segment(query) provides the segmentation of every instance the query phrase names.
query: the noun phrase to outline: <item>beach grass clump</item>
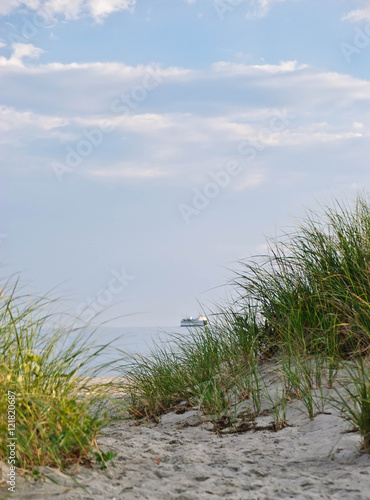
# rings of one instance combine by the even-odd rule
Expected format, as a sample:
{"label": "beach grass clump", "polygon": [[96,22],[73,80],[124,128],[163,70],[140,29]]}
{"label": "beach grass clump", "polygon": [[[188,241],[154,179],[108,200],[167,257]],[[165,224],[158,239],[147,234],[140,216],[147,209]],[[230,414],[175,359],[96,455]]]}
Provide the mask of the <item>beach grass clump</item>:
{"label": "beach grass clump", "polygon": [[152,418],[168,411],[180,403],[184,402],[191,406],[200,405],[208,411],[216,411],[221,407],[227,407],[227,390],[231,384],[229,371],[223,362],[230,359],[226,352],[226,339],[221,336],[216,335],[214,331],[206,327],[204,332],[197,328],[193,329],[185,337],[173,333],[165,346],[159,343],[152,349],[149,356],[137,355],[132,357],[129,364],[124,367],[125,390],[130,397],[132,414],[141,417]]}
{"label": "beach grass clump", "polygon": [[[322,390],[324,370],[324,364],[325,360],[319,356],[306,358],[295,356],[297,357],[287,359],[283,357],[281,363],[281,369],[287,393],[295,398],[301,400],[307,412],[308,418],[313,419],[316,413],[322,411],[323,407]],[[318,396],[316,391],[320,391]]]}
{"label": "beach grass clump", "polygon": [[[7,463],[9,458],[8,437],[16,437],[15,461],[10,464],[29,472],[39,466],[54,466],[64,469],[73,464],[82,463],[95,445],[95,439],[104,422],[104,418],[94,408],[98,399],[102,397],[98,389],[94,390],[87,383],[91,375],[96,375],[104,366],[99,361],[99,354],[108,346],[95,346],[91,339],[93,332],[55,325],[56,318],[53,312],[53,301],[47,298],[33,298],[28,295],[22,295],[18,283],[8,283],[3,286],[0,295],[0,383],[1,387],[0,402],[0,460]],[[12,410],[9,414],[12,419],[8,422],[8,408]],[[9,422],[14,422],[14,426],[7,427]],[[15,428],[13,435],[8,433]]]}
{"label": "beach grass clump", "polygon": [[265,324],[263,341],[271,348],[312,353],[319,352],[324,356],[347,357],[359,353],[363,356],[370,351],[370,204],[366,198],[358,197],[353,210],[337,203],[331,208],[325,207],[323,214],[309,212],[306,219],[300,223],[296,230],[275,241],[269,241],[269,254],[243,263],[235,280],[241,298],[254,305]]}
{"label": "beach grass clump", "polygon": [[[123,369],[122,377],[125,381],[125,391],[130,396],[132,416],[153,418],[169,411],[181,403],[200,407],[204,412],[220,415],[228,409],[236,397],[236,387],[243,387],[243,391],[248,390],[248,385],[255,383],[252,359],[257,348],[257,330],[253,325],[240,321],[240,316],[230,310],[219,314],[209,326],[198,328],[191,328],[182,335],[171,334],[165,344],[158,341],[147,356],[133,354]],[[244,372],[247,367],[250,372],[250,379],[246,380]],[[235,321],[237,322],[237,328],[231,328]]]}
{"label": "beach grass clump", "polygon": [[279,384],[275,385],[275,389],[272,394],[269,389],[266,385],[266,383],[262,378],[263,390],[263,395],[266,401],[273,419],[274,430],[279,431],[287,426],[287,401],[286,390],[283,384],[279,387]]}
{"label": "beach grass clump", "polygon": [[338,388],[335,388],[335,393],[330,395],[328,402],[339,411],[342,417],[351,424],[353,428],[359,432],[362,438],[362,448],[366,453],[370,453],[370,359],[359,358],[345,365],[346,376],[341,381]]}

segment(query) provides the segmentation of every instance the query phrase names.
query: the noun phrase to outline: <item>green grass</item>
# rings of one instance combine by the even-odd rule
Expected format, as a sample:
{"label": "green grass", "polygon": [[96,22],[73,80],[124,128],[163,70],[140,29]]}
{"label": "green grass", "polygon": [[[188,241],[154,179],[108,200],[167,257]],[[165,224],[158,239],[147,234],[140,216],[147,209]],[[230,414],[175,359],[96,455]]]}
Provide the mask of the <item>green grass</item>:
{"label": "green grass", "polygon": [[[278,429],[285,425],[286,395],[293,395],[303,403],[310,419],[323,409],[324,374],[327,388],[333,388],[342,362],[350,362],[354,357],[364,359],[370,356],[370,204],[368,198],[364,196],[358,198],[353,206],[348,207],[337,202],[331,207],[323,207],[321,213],[308,212],[306,218],[291,232],[276,240],[268,241],[268,254],[240,262],[233,281],[236,299],[232,304],[219,309],[205,329],[191,330],[187,336],[175,337],[166,345],[158,344],[148,357],[135,357],[124,369],[133,417],[155,418],[171,409],[183,400],[218,418],[232,414],[239,401],[248,400],[250,404],[250,413],[254,416],[259,413],[266,397],[260,370],[262,360],[273,359],[280,364],[280,375],[284,388],[282,393],[277,394],[273,405],[270,394],[267,398]],[[366,429],[369,420],[368,385],[362,383],[362,391],[347,394],[358,406],[361,417],[360,429]],[[367,430],[361,431],[365,448],[368,452]]]}
{"label": "green grass", "polygon": [[248,388],[240,374],[244,372],[247,366],[252,369],[251,360],[254,359],[253,339],[257,332],[251,325],[240,324],[236,327],[229,322],[240,319],[229,311],[227,315],[220,314],[210,327],[200,328],[192,328],[187,335],[172,334],[166,344],[158,344],[153,348],[148,356],[132,356],[129,363],[123,368],[123,375],[127,382],[125,388],[132,402],[131,409],[133,415],[150,418],[158,416],[175,407],[179,403],[185,401],[190,405],[200,406],[206,413],[221,413],[230,407],[233,397],[231,393],[236,386],[243,385],[243,390],[247,392]]}
{"label": "green grass", "polygon": [[269,255],[242,264],[235,280],[240,295],[254,305],[266,323],[264,339],[271,349],[283,347],[312,352],[318,351],[329,356],[349,357],[357,352],[364,356],[370,352],[370,209],[368,201],[363,198],[358,198],[353,211],[336,203],[334,208],[326,208],[323,216],[309,212],[307,217],[296,230],[277,241],[269,242]]}
{"label": "green grass", "polygon": [[54,466],[64,469],[73,464],[82,463],[96,445],[96,437],[105,422],[97,410],[97,400],[102,398],[101,389],[86,386],[89,377],[99,374],[105,367],[99,360],[99,354],[109,346],[96,346],[92,341],[93,331],[64,327],[57,323],[57,316],[53,313],[54,307],[53,301],[47,298],[34,299],[27,295],[22,295],[18,283],[7,282],[2,289],[0,296],[0,460],[7,462],[9,453],[8,445],[8,390],[15,408],[16,464],[19,470],[30,471],[39,466]]}
{"label": "green grass", "polygon": [[339,410],[343,418],[349,422],[355,430],[359,431],[362,437],[362,446],[365,452],[370,453],[370,365],[361,358],[346,366],[346,379],[340,383],[339,388],[336,388],[335,393],[329,399],[330,404],[335,408]]}

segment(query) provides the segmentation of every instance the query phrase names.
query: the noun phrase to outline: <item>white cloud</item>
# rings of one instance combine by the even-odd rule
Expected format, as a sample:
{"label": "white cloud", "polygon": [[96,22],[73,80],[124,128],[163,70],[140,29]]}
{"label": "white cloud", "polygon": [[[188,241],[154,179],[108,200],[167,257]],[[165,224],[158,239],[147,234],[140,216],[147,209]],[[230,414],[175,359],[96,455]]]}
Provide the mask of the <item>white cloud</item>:
{"label": "white cloud", "polygon": [[92,170],[90,174],[94,177],[104,178],[109,179],[123,179],[144,180],[163,177],[168,176],[168,173],[158,168],[153,168],[153,166],[144,164],[142,165],[137,163],[133,164],[122,163],[102,169],[96,169]]}
{"label": "white cloud", "polygon": [[58,16],[62,16],[66,19],[77,19],[81,17],[92,16],[96,21],[100,21],[114,12],[125,10],[132,11],[135,6],[136,0],[9,0],[1,3],[0,8],[0,15],[8,15],[22,7],[36,12],[45,18],[50,20]]}
{"label": "white cloud", "polygon": [[69,120],[60,117],[37,114],[31,111],[18,111],[11,107],[0,106],[0,131],[8,131],[24,127],[34,127],[46,130],[52,130],[59,127],[63,127],[69,124]]}
{"label": "white cloud", "polygon": [[257,18],[264,17],[268,13],[274,3],[281,3],[286,1],[288,0],[252,0],[251,3],[252,10],[248,11],[247,18]]}
{"label": "white cloud", "polygon": [[[366,7],[358,9],[356,9],[351,11],[342,18],[344,20],[348,20],[352,22],[370,21],[370,6],[366,6]],[[368,3],[368,0],[366,0],[366,3]]]}
{"label": "white cloud", "polygon": [[353,122],[353,128],[357,130],[361,130],[365,127],[363,123],[359,122]]}
{"label": "white cloud", "polygon": [[99,118],[95,118],[91,119],[87,118],[76,118],[75,121],[76,125],[82,127],[98,127],[102,122],[109,121],[115,129],[118,129],[135,133],[146,134],[153,134],[158,131],[167,129],[174,126],[173,118],[164,114],[156,113],[145,113],[135,114],[134,112],[127,116],[116,116],[104,115]]}
{"label": "white cloud", "polygon": [[31,111],[18,111],[11,107],[0,106],[0,130],[1,134],[0,143],[3,144],[24,146],[25,142],[41,138],[46,140],[55,139],[59,141],[72,141],[79,137],[70,131],[68,127],[71,122],[64,118],[57,116],[39,114]]}
{"label": "white cloud", "polygon": [[213,68],[216,72],[225,73],[228,75],[248,75],[267,73],[274,74],[279,73],[294,72],[299,70],[308,68],[308,65],[300,65],[295,61],[284,61],[279,64],[275,65],[270,64],[258,65],[251,65],[241,64],[229,62],[220,62],[213,64]]}
{"label": "white cloud", "polygon": [[92,0],[90,7],[92,17],[98,20],[107,16],[114,12],[125,10],[132,10],[135,5],[135,0]]}
{"label": "white cloud", "polygon": [[32,58],[37,59],[45,50],[38,48],[31,44],[16,43],[11,45],[13,51],[11,57],[8,59],[4,57],[0,57],[0,65],[14,65],[24,67],[23,58]]}
{"label": "white cloud", "polygon": [[[67,73],[80,71],[86,73],[90,72],[94,73],[96,78],[103,77],[128,80],[138,80],[138,83],[145,78],[148,83],[153,85],[155,78],[159,82],[170,79],[188,79],[193,77],[197,73],[192,70],[185,69],[180,67],[171,67],[163,68],[156,64],[130,66],[123,63],[114,62],[68,63],[64,64],[62,63],[54,62],[52,63],[35,65],[31,67],[27,66],[24,75],[37,74]],[[12,46],[12,53],[10,58],[0,56],[0,64],[11,66],[15,64],[24,67],[23,60],[24,57],[32,58],[36,59],[46,51],[31,44],[15,43]]]}
{"label": "white cloud", "polygon": [[[273,4],[278,3],[282,3],[288,0],[210,0],[216,8],[216,11],[220,10],[220,13],[224,13],[231,12],[243,5],[247,5],[249,8],[247,15],[246,14],[247,19],[254,19],[263,17],[267,15],[271,8]],[[195,4],[197,0],[183,0],[189,4]]]}
{"label": "white cloud", "polygon": [[[78,141],[86,141],[86,132],[108,122],[114,127],[80,164],[75,175],[87,175],[99,179],[144,182],[149,179],[163,179],[180,184],[196,182],[194,176],[204,177],[208,172],[222,169],[228,160],[247,161],[237,151],[241,141],[256,145],[257,157],[240,178],[240,189],[252,189],[271,181],[271,163],[298,150],[304,158],[309,151],[354,148],[362,150],[369,137],[370,82],[344,74],[326,72],[292,61],[270,64],[251,65],[220,62],[199,72],[183,68],[159,67],[154,64],[133,66],[113,62],[40,64],[35,62],[24,64],[26,57],[38,57],[42,51],[30,44],[15,44],[10,59],[2,58],[3,99],[8,103],[8,108],[0,108],[0,126],[3,148],[9,148],[16,143],[35,151],[36,163],[49,170],[52,162],[66,163],[67,147],[77,150]],[[125,112],[111,104],[130,96],[141,87],[149,74],[156,74],[158,82],[145,96],[138,92],[139,99]],[[281,130],[271,127],[271,121],[285,113],[292,116]],[[54,157],[43,161],[44,151],[55,151]],[[23,91],[32,87],[32,97]]]}
{"label": "white cloud", "polygon": [[243,191],[247,189],[252,189],[257,187],[261,185],[266,179],[266,173],[264,172],[258,171],[252,172],[249,172],[240,179],[238,179],[238,181],[236,185],[235,186],[235,191]]}
{"label": "white cloud", "polygon": [[[147,141],[152,140],[158,145],[163,143],[163,152],[168,150],[168,144],[171,144],[171,149],[178,152],[182,148],[186,149],[187,145],[213,147],[218,144],[232,143],[237,144],[242,141],[258,142],[263,147],[275,147],[318,144],[363,137],[365,135],[364,130],[360,131],[350,123],[346,125],[331,125],[327,122],[298,125],[292,117],[291,124],[279,132],[269,129],[269,119],[281,115],[281,110],[265,109],[261,115],[268,118],[254,119],[253,122],[245,122],[245,115],[228,115],[208,117],[187,113],[183,114],[177,113],[166,114],[132,113],[128,116],[115,116],[103,115],[99,117],[87,118],[76,117],[65,123],[76,128],[76,130],[98,128],[103,123],[109,122],[119,134],[133,134],[129,136],[141,137]],[[261,130],[265,131],[260,134]]]}

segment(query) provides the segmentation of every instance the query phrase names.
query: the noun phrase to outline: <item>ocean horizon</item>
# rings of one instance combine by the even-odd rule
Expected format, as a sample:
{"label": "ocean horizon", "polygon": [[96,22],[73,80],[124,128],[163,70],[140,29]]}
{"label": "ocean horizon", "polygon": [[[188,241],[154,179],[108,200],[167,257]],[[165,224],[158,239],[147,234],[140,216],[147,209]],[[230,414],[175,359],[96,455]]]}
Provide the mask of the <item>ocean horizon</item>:
{"label": "ocean horizon", "polygon": [[[171,334],[177,334],[186,336],[188,333],[188,329],[180,326],[163,326],[139,327],[97,327],[90,340],[98,346],[109,343],[111,343],[110,347],[99,355],[99,364],[111,361],[121,357],[124,364],[125,355],[129,356],[134,354],[149,355],[151,350],[156,343],[166,343],[170,342]],[[100,372],[98,376],[109,376],[114,374],[112,370],[108,367]]]}

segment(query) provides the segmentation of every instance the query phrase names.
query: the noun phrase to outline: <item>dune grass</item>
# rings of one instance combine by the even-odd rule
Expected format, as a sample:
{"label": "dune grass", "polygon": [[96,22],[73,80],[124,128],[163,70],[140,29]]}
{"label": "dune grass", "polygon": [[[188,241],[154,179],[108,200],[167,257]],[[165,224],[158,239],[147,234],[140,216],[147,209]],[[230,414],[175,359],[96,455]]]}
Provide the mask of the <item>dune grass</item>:
{"label": "dune grass", "polygon": [[323,215],[308,213],[306,218],[296,230],[278,241],[269,242],[269,254],[265,257],[244,263],[235,280],[241,295],[244,299],[252,301],[266,322],[267,327],[264,337],[265,342],[274,347],[298,348],[310,352],[318,351],[329,356],[349,356],[356,353],[366,356],[370,351],[370,206],[368,200],[358,197],[353,211],[336,203],[334,208],[326,208]]}
{"label": "dune grass", "polygon": [[0,295],[0,460],[8,464],[9,451],[7,447],[8,427],[8,406],[10,402],[15,412],[16,457],[15,464],[19,470],[30,471],[39,466],[54,466],[64,469],[73,464],[82,463],[95,445],[96,436],[104,423],[104,417],[95,409],[97,400],[102,397],[98,389],[93,392],[87,383],[91,376],[98,374],[105,367],[99,361],[99,354],[109,346],[96,346],[92,341],[93,331],[57,325],[52,302],[48,297],[35,299],[27,295],[23,295],[17,282],[12,284],[8,282],[4,285]]}
{"label": "dune grass", "polygon": [[335,389],[335,395],[330,397],[330,404],[339,410],[343,418],[349,422],[355,430],[359,432],[362,437],[364,451],[370,454],[370,366],[361,358],[357,358],[352,364],[347,364],[345,368],[347,376],[340,382],[339,387]]}
{"label": "dune grass", "polygon": [[191,406],[201,406],[207,413],[219,413],[230,407],[231,393],[237,384],[243,384],[243,390],[249,392],[246,382],[241,380],[240,375],[250,365],[251,355],[250,351],[254,349],[252,339],[258,332],[251,323],[245,324],[240,322],[239,326],[231,324],[231,320],[239,321],[240,317],[229,311],[226,315],[221,315],[211,325],[204,328],[191,328],[187,335],[171,334],[166,344],[157,343],[147,356],[138,355],[132,356],[129,363],[124,366],[122,375],[126,381],[125,390],[129,395],[132,402],[131,409],[133,415],[152,418],[162,414],[184,401]]}
{"label": "dune grass", "polygon": [[[285,396],[294,397],[302,401],[310,418],[323,409],[323,385],[332,389],[342,363],[361,358],[366,366],[370,353],[370,205],[368,197],[362,196],[350,208],[336,201],[332,207],[323,207],[321,213],[308,212],[306,218],[291,232],[276,240],[269,240],[267,255],[240,262],[233,281],[237,299],[211,316],[209,325],[203,329],[191,329],[187,335],[173,337],[171,342],[165,346],[160,344],[146,357],[134,357],[124,371],[131,400],[132,416],[154,418],[184,401],[218,417],[229,414],[244,400],[249,399],[253,416],[260,412],[266,395],[260,373],[261,360],[271,359],[276,361],[283,390],[277,392],[275,405],[270,394],[267,399],[278,429],[285,425]],[[367,429],[369,418],[368,394],[369,386],[369,372],[365,370],[352,376],[348,383],[362,389],[346,394],[356,402],[357,414],[351,413],[344,403],[347,399],[332,398],[333,405],[340,405],[344,415],[357,421],[363,437],[364,449],[368,451]]]}

